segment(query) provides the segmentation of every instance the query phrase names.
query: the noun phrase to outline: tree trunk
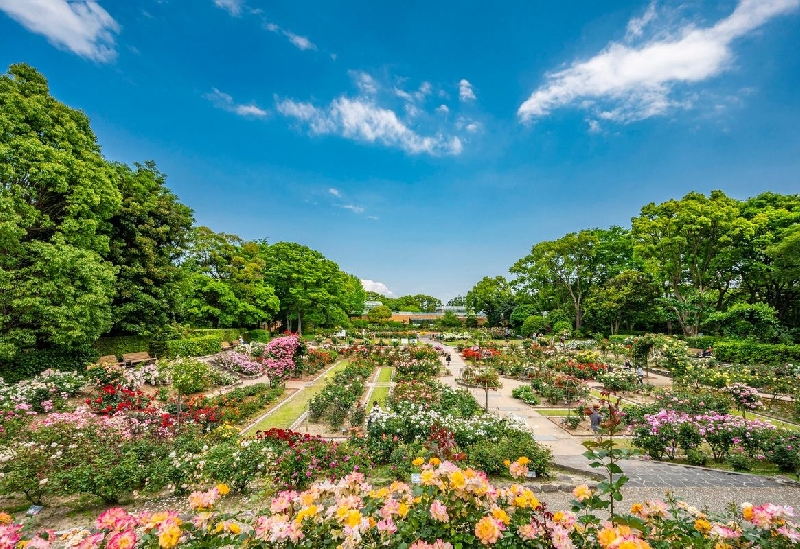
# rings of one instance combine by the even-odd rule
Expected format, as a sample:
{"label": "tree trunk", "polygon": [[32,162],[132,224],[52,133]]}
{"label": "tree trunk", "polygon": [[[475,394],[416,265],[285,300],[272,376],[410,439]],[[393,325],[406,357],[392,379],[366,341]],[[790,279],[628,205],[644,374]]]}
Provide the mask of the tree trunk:
{"label": "tree trunk", "polygon": [[298,312],[298,328],[297,332],[301,337],[302,333],[302,313],[299,309]]}

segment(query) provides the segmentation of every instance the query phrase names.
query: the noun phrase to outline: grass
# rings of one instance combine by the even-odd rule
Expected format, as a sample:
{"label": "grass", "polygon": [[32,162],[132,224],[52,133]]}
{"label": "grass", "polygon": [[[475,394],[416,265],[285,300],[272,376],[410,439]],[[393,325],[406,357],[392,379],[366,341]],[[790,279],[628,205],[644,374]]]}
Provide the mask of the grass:
{"label": "grass", "polygon": [[372,410],[373,402],[377,402],[380,404],[384,403],[388,395],[389,391],[389,387],[378,387],[373,390],[370,401],[368,404],[367,414]]}
{"label": "grass", "polygon": [[[534,410],[540,414],[544,416],[553,417],[564,417],[568,415],[568,409],[538,409],[538,408]],[[576,413],[575,412],[573,407],[572,414]]]}
{"label": "grass", "polygon": [[387,383],[391,381],[393,371],[393,367],[384,367],[379,369],[379,373],[377,379],[377,383]]}
{"label": "grass", "polygon": [[268,415],[255,425],[242,434],[248,434],[260,430],[266,430],[270,428],[278,428],[287,429],[306,411],[309,400],[322,391],[328,380],[334,373],[344,369],[349,362],[348,360],[343,360],[331,369],[327,374],[316,381],[312,386],[301,389],[299,394],[289,402],[273,413]]}

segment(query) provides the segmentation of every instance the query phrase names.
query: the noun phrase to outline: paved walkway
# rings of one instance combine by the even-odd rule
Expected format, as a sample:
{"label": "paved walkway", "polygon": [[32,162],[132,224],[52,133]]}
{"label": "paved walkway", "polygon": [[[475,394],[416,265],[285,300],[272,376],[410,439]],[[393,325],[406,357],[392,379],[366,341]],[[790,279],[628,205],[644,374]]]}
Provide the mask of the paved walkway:
{"label": "paved walkway", "polygon": [[[781,487],[795,490],[800,505],[800,488],[786,486],[785,482],[773,478],[658,462],[637,459],[620,461],[620,465],[625,475],[629,477],[628,487],[686,488],[691,487],[735,487],[768,488]],[[537,441],[551,450],[557,466],[598,477],[599,471],[590,467],[588,459],[582,455],[587,449],[580,443],[587,438],[573,436],[558,427],[546,417],[536,412],[534,408],[511,396],[512,389],[526,383],[503,377],[503,389],[489,392],[489,411],[504,417],[515,416],[523,419]],[[442,382],[452,387],[463,387],[455,383],[466,363],[454,348],[445,347],[451,357],[449,368],[451,375],[441,378]],[[669,378],[651,373],[647,381],[661,387],[669,384]],[[471,392],[479,403],[485,403],[485,393],[483,389],[470,388]],[[429,340],[433,345],[438,342]]]}

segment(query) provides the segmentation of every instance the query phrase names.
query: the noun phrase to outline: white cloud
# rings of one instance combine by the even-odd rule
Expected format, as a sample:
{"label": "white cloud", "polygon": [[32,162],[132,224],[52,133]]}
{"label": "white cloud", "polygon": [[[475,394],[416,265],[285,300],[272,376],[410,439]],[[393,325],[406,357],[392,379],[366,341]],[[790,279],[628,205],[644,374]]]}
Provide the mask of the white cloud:
{"label": "white cloud", "polygon": [[440,112],[445,114],[449,113],[449,109],[450,110],[448,106],[444,104],[443,104],[436,108],[436,112]]}
{"label": "white cloud", "polygon": [[380,218],[376,216],[370,216],[372,215],[368,216],[367,215],[367,219],[372,220],[377,220]]}
{"label": "white cloud", "polygon": [[[518,115],[522,122],[548,115],[553,109],[570,105],[580,105],[581,101],[589,100],[592,108],[600,109],[601,118],[622,122],[628,122],[663,114],[672,108],[686,108],[692,105],[691,99],[675,99],[675,87],[680,84],[690,85],[715,77],[731,67],[733,56],[730,47],[734,40],[758,28],[774,17],[791,12],[800,6],[800,0],[741,0],[732,14],[710,27],[701,28],[688,24],[668,35],[660,35],[635,47],[613,42],[597,55],[585,61],[575,61],[569,68],[548,74],[546,83],[534,92],[518,109]],[[628,26],[629,37],[641,31],[656,16],[646,13]]]}
{"label": "white cloud", "polygon": [[64,0],[0,0],[0,10],[30,31],[45,36],[55,47],[68,50],[82,57],[99,62],[111,62],[116,58],[115,35],[120,32],[120,27],[113,17],[96,2],[91,0],[68,1]]}
{"label": "white cloud", "polygon": [[284,29],[272,22],[268,22],[263,26],[268,30],[277,34],[280,34],[284,36],[294,45],[301,50],[317,50],[317,46],[306,37],[294,33]]}
{"label": "white cloud", "polygon": [[328,190],[329,194],[330,194],[337,197],[341,197],[341,193],[338,189],[334,188],[331,188]]}
{"label": "white cloud", "polygon": [[297,35],[293,33],[288,31],[284,31],[284,35],[288,38],[291,43],[301,50],[315,50],[317,49],[316,45],[312,43],[309,39],[303,36]]}
{"label": "white cloud", "polygon": [[602,129],[598,121],[596,120],[590,120],[588,124],[589,124],[589,130],[588,128],[589,133],[599,133],[603,130]]}
{"label": "white cloud", "polygon": [[468,124],[467,124],[465,128],[468,132],[473,132],[477,131],[479,127],[478,123],[472,122]]}
{"label": "white cloud", "polygon": [[378,85],[374,78],[366,72],[355,70],[349,70],[348,74],[362,93],[372,95],[378,92]]}
{"label": "white cloud", "polygon": [[347,209],[351,211],[356,214],[360,214],[364,212],[364,208],[363,207],[351,204],[346,204],[348,205],[343,205],[342,208]]}
{"label": "white cloud", "polygon": [[414,97],[409,93],[403,90],[398,88],[394,88],[394,92],[396,96],[401,98],[407,101],[413,101]]}
{"label": "white cloud", "polygon": [[393,292],[389,290],[387,286],[383,283],[367,279],[362,279],[361,282],[363,287],[365,291],[370,291],[378,293],[382,295],[389,296],[393,295]]}
{"label": "white cloud", "polygon": [[627,25],[626,34],[626,38],[631,39],[642,36],[644,29],[649,23],[655,19],[656,15],[656,5],[655,0],[652,0],[641,17],[637,17],[631,18]]}
{"label": "white cloud", "polygon": [[241,14],[243,2],[242,0],[213,0],[216,6],[225,10],[232,16],[238,16]]}
{"label": "white cloud", "polygon": [[476,99],[473,89],[472,84],[465,79],[461,79],[459,83],[459,96],[462,102],[471,101]]}
{"label": "white cloud", "polygon": [[399,119],[394,111],[378,106],[366,98],[351,98],[341,96],[333,100],[326,108],[319,108],[309,103],[296,102],[290,99],[276,100],[276,108],[282,115],[297,119],[307,124],[313,134],[337,134],[357,141],[378,142],[388,146],[396,146],[411,154],[427,153],[432,155],[447,154],[460,154],[462,147],[459,140],[449,139],[439,133],[434,136],[423,136],[411,129]]}
{"label": "white cloud", "polygon": [[432,89],[432,85],[428,81],[423,81],[418,90],[414,93],[414,97],[418,100],[422,100],[423,99],[430,94]]}
{"label": "white cloud", "polygon": [[251,117],[264,117],[268,115],[268,111],[262,109],[253,103],[249,104],[237,104],[230,95],[220,91],[216,88],[212,88],[212,92],[203,96],[207,99],[217,108],[231,112],[240,116]]}

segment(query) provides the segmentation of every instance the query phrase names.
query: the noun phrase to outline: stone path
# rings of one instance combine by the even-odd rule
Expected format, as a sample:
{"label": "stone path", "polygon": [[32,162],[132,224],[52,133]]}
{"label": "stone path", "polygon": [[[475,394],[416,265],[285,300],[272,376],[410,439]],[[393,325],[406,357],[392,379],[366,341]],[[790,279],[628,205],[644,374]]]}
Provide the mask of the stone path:
{"label": "stone path", "polygon": [[[713,488],[780,488],[792,491],[789,497],[796,499],[796,505],[800,505],[800,487],[792,483],[767,477],[708,469],[704,468],[641,460],[625,460],[619,463],[625,475],[629,477],[627,487],[660,488],[691,488],[696,487]],[[531,407],[511,396],[511,390],[525,382],[503,378],[503,389],[489,392],[489,410],[501,416],[515,416],[523,419],[537,441],[552,450],[555,464],[565,469],[597,477],[599,470],[590,468],[589,461],[582,455],[585,450],[581,443],[583,439],[573,436],[559,428],[551,421],[537,412]],[[449,368],[451,375],[440,380],[451,387],[461,387],[455,383],[466,363],[454,348],[445,347],[451,357]],[[649,382],[661,386],[668,384],[669,379],[650,372]],[[469,389],[478,402],[484,404],[485,392],[481,389]]]}

